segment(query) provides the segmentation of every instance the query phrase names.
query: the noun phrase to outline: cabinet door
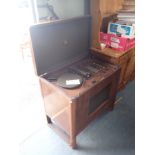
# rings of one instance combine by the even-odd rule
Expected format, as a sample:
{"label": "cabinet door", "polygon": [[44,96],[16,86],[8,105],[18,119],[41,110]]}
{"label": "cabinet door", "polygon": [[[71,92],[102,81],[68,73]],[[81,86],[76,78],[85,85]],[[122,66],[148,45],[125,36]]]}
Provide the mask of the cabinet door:
{"label": "cabinet door", "polygon": [[135,48],[133,48],[132,50],[131,48],[131,53],[132,53],[128,62],[127,65],[126,71],[124,77],[124,82],[125,84],[130,80],[132,75],[134,74],[135,68]]}
{"label": "cabinet door", "polygon": [[77,112],[76,110],[77,115],[76,119],[78,132],[79,132],[84,128],[94,119],[105,110],[109,108],[113,108],[114,103],[116,95],[117,86],[118,82],[118,78],[115,77],[115,75],[110,76],[112,77],[103,80],[93,87],[89,91],[79,98],[77,105]]}
{"label": "cabinet door", "polygon": [[95,118],[101,113],[108,108],[113,106],[115,99],[116,91],[117,87],[117,83],[114,78],[109,78],[103,81],[99,84],[95,86],[94,90],[89,92],[89,98],[87,100],[87,122],[89,122]]}

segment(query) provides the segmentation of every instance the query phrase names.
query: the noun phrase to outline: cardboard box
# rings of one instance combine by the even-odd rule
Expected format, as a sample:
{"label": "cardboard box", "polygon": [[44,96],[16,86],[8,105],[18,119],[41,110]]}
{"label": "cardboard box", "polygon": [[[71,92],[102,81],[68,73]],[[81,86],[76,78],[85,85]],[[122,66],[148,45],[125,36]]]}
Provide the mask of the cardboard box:
{"label": "cardboard box", "polygon": [[122,25],[118,23],[114,23],[110,22],[108,26],[108,34],[113,34],[118,35],[125,38],[130,38],[130,39],[135,37],[135,27],[133,26],[126,25]]}
{"label": "cardboard box", "polygon": [[109,35],[107,33],[101,32],[99,34],[99,39],[100,43],[103,43],[109,46]]}
{"label": "cardboard box", "polygon": [[109,34],[101,32],[100,31],[99,38],[99,39],[101,43],[105,43],[107,46],[112,48],[118,51],[124,52],[125,51],[129,50],[129,49],[134,47],[135,45],[135,38],[130,39],[128,38],[120,37],[113,34]]}

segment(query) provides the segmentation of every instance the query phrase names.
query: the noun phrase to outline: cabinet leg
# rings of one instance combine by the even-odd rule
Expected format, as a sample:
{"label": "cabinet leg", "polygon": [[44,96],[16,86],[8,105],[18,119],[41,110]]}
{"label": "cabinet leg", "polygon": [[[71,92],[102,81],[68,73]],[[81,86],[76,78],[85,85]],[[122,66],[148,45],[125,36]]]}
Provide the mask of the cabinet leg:
{"label": "cabinet leg", "polygon": [[71,138],[70,145],[72,148],[72,149],[76,149],[77,147],[76,140],[76,136],[75,138]]}
{"label": "cabinet leg", "polygon": [[109,110],[112,111],[114,108],[114,104],[113,104],[109,106]]}

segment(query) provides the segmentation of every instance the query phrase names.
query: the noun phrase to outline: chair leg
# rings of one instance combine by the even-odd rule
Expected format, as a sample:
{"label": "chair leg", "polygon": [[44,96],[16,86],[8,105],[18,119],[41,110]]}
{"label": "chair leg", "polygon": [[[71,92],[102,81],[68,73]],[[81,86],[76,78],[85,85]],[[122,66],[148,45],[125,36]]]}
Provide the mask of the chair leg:
{"label": "chair leg", "polygon": [[52,124],[52,122],[50,118],[50,116],[49,118],[46,114],[47,123],[50,124]]}

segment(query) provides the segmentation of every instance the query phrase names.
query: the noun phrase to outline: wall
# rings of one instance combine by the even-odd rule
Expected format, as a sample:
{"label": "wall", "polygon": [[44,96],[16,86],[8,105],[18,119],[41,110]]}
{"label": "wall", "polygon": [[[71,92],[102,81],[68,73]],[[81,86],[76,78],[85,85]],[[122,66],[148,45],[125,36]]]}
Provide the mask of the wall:
{"label": "wall", "polygon": [[[53,5],[55,13],[62,19],[66,18],[70,18],[71,17],[84,15],[85,11],[85,3],[84,5],[85,0],[48,0],[48,3],[52,5]],[[48,9],[44,8],[38,8],[38,13],[40,18],[45,17],[50,15],[50,11],[49,13]],[[47,0],[37,0],[37,4],[40,5],[46,4],[47,2]]]}

